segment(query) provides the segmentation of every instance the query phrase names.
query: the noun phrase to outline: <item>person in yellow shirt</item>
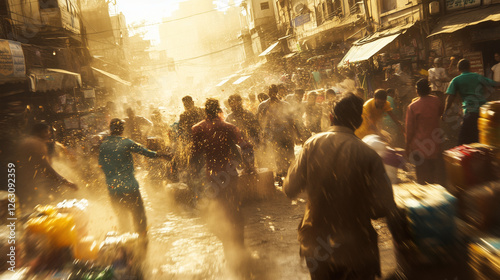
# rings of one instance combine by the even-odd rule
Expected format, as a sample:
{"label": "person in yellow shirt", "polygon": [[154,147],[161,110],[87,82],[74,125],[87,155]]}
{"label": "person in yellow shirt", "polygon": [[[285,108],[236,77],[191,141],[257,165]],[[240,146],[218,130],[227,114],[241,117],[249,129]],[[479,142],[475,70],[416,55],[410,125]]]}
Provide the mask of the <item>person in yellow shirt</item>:
{"label": "person in yellow shirt", "polygon": [[396,124],[400,130],[404,133],[403,127],[394,115],[391,107],[389,101],[387,101],[387,93],[384,89],[379,89],[374,92],[374,97],[366,101],[363,106],[363,114],[362,112],[363,121],[361,125],[355,132],[356,136],[357,136],[361,139],[366,136],[372,134],[376,134],[382,137],[384,137],[380,132],[378,126],[386,112],[390,117]]}

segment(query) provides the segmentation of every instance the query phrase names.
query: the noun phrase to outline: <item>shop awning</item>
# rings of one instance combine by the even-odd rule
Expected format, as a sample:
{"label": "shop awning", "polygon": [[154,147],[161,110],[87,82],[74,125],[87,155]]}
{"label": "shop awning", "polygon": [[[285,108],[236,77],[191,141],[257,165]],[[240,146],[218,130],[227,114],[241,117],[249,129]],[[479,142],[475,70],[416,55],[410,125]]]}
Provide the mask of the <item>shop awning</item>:
{"label": "shop awning", "polygon": [[265,50],[260,54],[258,55],[261,56],[265,56],[271,52],[279,43],[279,41],[278,41],[274,43]]}
{"label": "shop awning", "polygon": [[60,90],[71,89],[82,86],[81,76],[80,74],[61,69],[43,68],[32,68],[29,73],[30,85],[31,91],[36,92],[43,92],[55,90]]}
{"label": "shop awning", "polygon": [[250,75],[246,75],[248,76],[243,76],[239,78],[234,82],[232,83],[235,85],[239,84],[246,80],[250,77],[252,76]]}
{"label": "shop awning", "polygon": [[441,19],[428,37],[444,33],[452,33],[466,27],[476,25],[483,22],[490,21],[500,21],[500,5],[490,6],[489,7],[457,14],[450,15],[445,17]]}
{"label": "shop awning", "polygon": [[367,60],[398,37],[401,34],[395,34],[361,45],[353,45],[351,48],[341,61],[338,66],[340,67],[345,64]]}
{"label": "shop awning", "polygon": [[393,41],[400,35],[404,33],[409,28],[415,24],[411,23],[406,25],[382,31],[380,31],[354,42],[351,48],[338,65],[338,67],[344,66],[348,63],[358,62],[362,61],[367,60]]}
{"label": "shop awning", "polygon": [[117,82],[123,84],[127,86],[131,86],[132,84],[132,83],[125,80],[124,80],[118,76],[105,71],[100,69],[94,68],[96,67],[91,67],[92,69],[98,73],[103,75],[107,77],[112,79]]}
{"label": "shop awning", "polygon": [[227,83],[230,80],[237,76],[236,74],[233,74],[224,78],[223,79],[223,80],[216,85],[216,87],[220,87]]}

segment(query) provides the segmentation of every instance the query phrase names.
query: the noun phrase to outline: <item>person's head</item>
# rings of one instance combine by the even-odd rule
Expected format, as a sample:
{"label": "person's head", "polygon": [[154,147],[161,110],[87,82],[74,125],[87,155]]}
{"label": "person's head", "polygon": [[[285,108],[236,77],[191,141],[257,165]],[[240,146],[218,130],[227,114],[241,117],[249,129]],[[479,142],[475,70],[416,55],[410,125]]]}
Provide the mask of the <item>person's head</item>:
{"label": "person's head", "polygon": [[242,108],[242,97],[238,94],[234,94],[230,96],[229,96],[228,100],[228,104],[230,108],[233,112],[238,110]]}
{"label": "person's head", "polygon": [[253,93],[249,93],[248,96],[249,101],[252,103],[254,103],[256,100],[256,95]]}
{"label": "person's head", "polygon": [[387,101],[387,94],[386,90],[381,89],[377,89],[374,94],[374,99],[375,105],[377,109],[382,109]]}
{"label": "person's head", "polygon": [[205,103],[205,111],[208,119],[216,119],[221,111],[220,105],[218,100],[213,98],[208,98]]}
{"label": "person's head", "polygon": [[38,123],[34,125],[33,126],[31,130],[31,135],[36,137],[40,138],[45,141],[50,141],[51,135],[52,133],[51,128],[52,130],[51,126],[45,123]]}
{"label": "person's head", "polygon": [[326,99],[328,102],[333,101],[335,100],[336,96],[336,94],[334,90],[332,89],[328,89],[326,92]]}
{"label": "person's head", "polygon": [[265,100],[269,99],[269,96],[267,94],[263,93],[259,93],[257,97],[258,97],[258,101],[261,102],[265,101]]}
{"label": "person's head", "polygon": [[442,66],[442,59],[440,58],[435,58],[434,61],[434,67],[439,68],[443,67]]}
{"label": "person's head", "polygon": [[121,119],[117,118],[115,118],[110,121],[110,131],[111,135],[115,135],[120,136],[122,135],[125,127],[125,121]]}
{"label": "person's head", "polygon": [[277,85],[273,84],[269,86],[269,90],[268,92],[269,98],[274,99],[276,99],[278,94],[278,89]]}
{"label": "person's head", "polygon": [[298,100],[301,101],[302,101],[305,93],[305,90],[301,88],[297,88],[299,89],[295,89],[294,93]]}
{"label": "person's head", "polygon": [[135,113],[134,110],[130,107],[126,109],[127,116],[130,118],[131,118],[135,117]]}
{"label": "person's head", "polygon": [[461,72],[469,72],[470,70],[470,61],[466,59],[461,59],[458,63],[458,70]]}
{"label": "person's head", "polygon": [[191,96],[187,95],[182,98],[182,102],[183,104],[185,109],[187,110],[192,108],[193,106],[194,108],[194,102]]}
{"label": "person's head", "polygon": [[340,99],[335,105],[333,109],[331,117],[331,121],[332,125],[343,126],[355,130],[360,126],[363,120],[362,118],[363,106],[363,99],[355,95],[351,92],[347,92],[342,95]]}
{"label": "person's head", "polygon": [[310,92],[307,97],[307,104],[310,105],[314,105],[316,103],[317,95],[318,97],[317,93],[313,91],[314,92]]}
{"label": "person's head", "polygon": [[420,96],[425,96],[430,94],[430,89],[429,84],[427,79],[423,78],[418,81],[417,80],[416,86],[417,94]]}
{"label": "person's head", "polygon": [[498,52],[497,51],[494,55],[495,61],[500,62],[500,53]]}

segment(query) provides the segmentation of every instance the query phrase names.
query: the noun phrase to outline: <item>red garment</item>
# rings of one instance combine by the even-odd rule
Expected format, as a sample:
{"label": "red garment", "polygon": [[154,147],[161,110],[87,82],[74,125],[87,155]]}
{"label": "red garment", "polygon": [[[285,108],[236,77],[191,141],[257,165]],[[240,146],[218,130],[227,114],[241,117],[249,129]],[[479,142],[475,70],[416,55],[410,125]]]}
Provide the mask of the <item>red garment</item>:
{"label": "red garment", "polygon": [[230,172],[234,172],[237,164],[232,164],[232,160],[236,158],[234,149],[238,144],[243,151],[248,149],[252,150],[252,146],[248,142],[244,141],[238,128],[235,126],[217,118],[215,119],[207,119],[198,123],[192,127],[193,137],[193,155],[196,157],[202,154],[206,155],[207,170],[209,174],[218,173],[222,171]]}
{"label": "red garment", "polygon": [[428,159],[438,157],[441,153],[441,149],[440,145],[443,141],[444,136],[444,132],[440,127],[440,118],[442,110],[442,105],[438,97],[429,95],[418,98],[408,106],[406,117],[406,143],[411,153],[418,153],[419,157]]}

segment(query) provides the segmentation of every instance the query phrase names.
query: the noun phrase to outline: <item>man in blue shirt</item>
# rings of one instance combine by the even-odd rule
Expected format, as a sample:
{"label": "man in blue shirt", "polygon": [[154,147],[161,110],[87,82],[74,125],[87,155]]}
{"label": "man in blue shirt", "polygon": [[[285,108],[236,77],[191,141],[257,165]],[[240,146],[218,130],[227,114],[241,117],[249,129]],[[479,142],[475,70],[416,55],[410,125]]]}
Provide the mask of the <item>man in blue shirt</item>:
{"label": "man in blue shirt", "polygon": [[134,175],[134,166],[132,153],[137,153],[152,158],[160,156],[170,158],[169,155],[155,152],[148,149],[130,139],[120,136],[123,134],[125,121],[116,118],[110,121],[110,129],[111,135],[104,140],[100,147],[99,160],[99,164],[105,175],[112,206],[118,217],[120,229],[126,231],[129,223],[128,218],[129,213],[132,214],[135,229],[142,238],[146,239],[147,231],[147,221],[142,198],[139,189],[139,185]]}
{"label": "man in blue shirt", "polygon": [[459,141],[458,145],[460,145],[478,142],[479,134],[478,128],[479,108],[486,103],[486,98],[484,92],[484,87],[491,86],[498,86],[500,84],[494,81],[476,73],[470,72],[470,61],[466,59],[463,59],[458,62],[458,70],[462,73],[451,81],[446,92],[447,95],[445,109],[443,115],[443,120],[447,112],[453,103],[457,92],[459,93],[462,100],[462,106],[464,115],[462,125],[459,134]]}

